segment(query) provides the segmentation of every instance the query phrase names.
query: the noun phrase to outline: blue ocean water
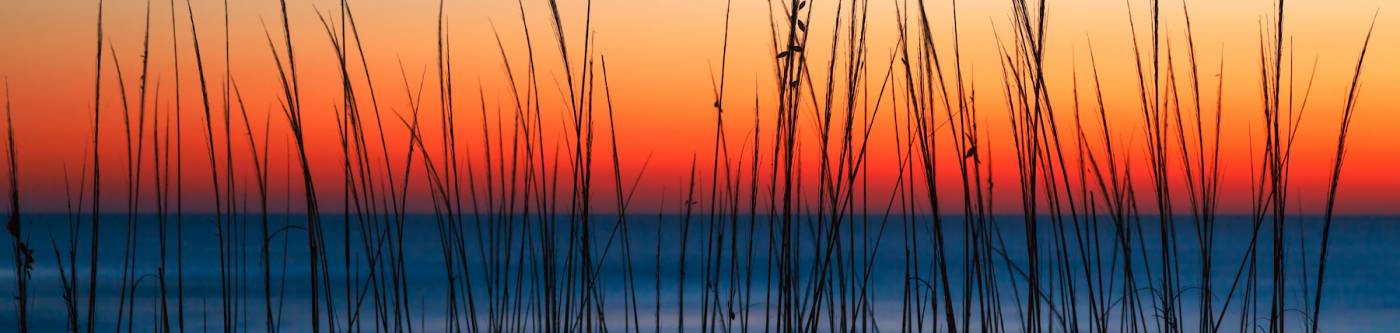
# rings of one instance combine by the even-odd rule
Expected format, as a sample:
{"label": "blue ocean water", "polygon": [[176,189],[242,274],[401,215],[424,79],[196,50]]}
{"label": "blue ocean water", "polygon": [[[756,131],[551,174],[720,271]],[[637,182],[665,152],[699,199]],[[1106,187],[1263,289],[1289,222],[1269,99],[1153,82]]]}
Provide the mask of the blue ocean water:
{"label": "blue ocean water", "polygon": [[[483,216],[469,216],[454,224],[429,215],[409,215],[402,226],[403,274],[409,305],[408,323],[417,332],[447,332],[450,294],[442,240],[460,236],[466,276],[454,275],[460,302],[470,298],[479,317],[510,311],[539,314],[531,299],[550,287],[569,288],[563,279],[541,281],[539,268],[549,265],[563,272],[579,267],[583,241],[589,241],[591,274],[597,274],[597,308],[611,330],[636,322],[643,331],[674,331],[684,316],[687,329],[700,329],[704,306],[721,315],[712,322],[730,329],[744,325],[761,330],[778,285],[775,222],[743,218],[665,215],[628,215],[624,227],[616,216],[597,215],[586,224],[555,216],[552,235],[543,235],[539,220],[498,223],[482,222]],[[171,317],[182,303],[185,331],[222,331],[226,294],[237,331],[264,332],[263,257],[270,258],[274,311],[280,331],[310,332],[310,276],[305,215],[272,215],[268,254],[262,252],[262,225],[257,215],[238,215],[220,234],[212,215],[190,215],[166,225],[166,285]],[[901,331],[906,288],[914,289],[916,307],[930,323],[940,312],[927,298],[938,288],[937,251],[943,250],[955,300],[970,296],[962,287],[972,256],[964,250],[969,236],[963,217],[945,217],[941,243],[932,218],[871,216],[844,219],[834,236],[811,215],[791,224],[797,286],[811,286],[811,273],[826,264],[852,285],[834,283],[830,311],[845,302],[868,311],[869,325],[881,331]],[[1400,217],[1344,217],[1333,224],[1319,326],[1323,332],[1394,332],[1400,319]],[[155,215],[103,215],[98,244],[96,331],[160,331],[160,225]],[[1258,229],[1249,217],[1226,217],[1216,222],[1210,279],[1216,312],[1229,299],[1220,332],[1264,330],[1272,291],[1273,224],[1268,221]],[[365,244],[392,242],[365,231],[383,224],[327,214],[322,219],[329,293],[321,295],[322,321],[328,320],[330,303],[340,331],[353,322],[360,331],[374,331],[376,303],[367,285],[373,273],[368,261],[387,261]],[[1082,284],[1092,274],[1082,269],[1096,253],[1102,261],[1087,265],[1115,283],[1111,293],[1122,293],[1122,260],[1115,225],[1105,218],[1059,237],[1052,219],[1041,219],[1036,231],[1044,289],[1069,281]],[[31,329],[38,332],[63,332],[68,321],[61,278],[73,278],[73,271],[59,269],[59,256],[66,268],[72,231],[68,215],[26,215],[24,236],[35,252],[29,293]],[[991,269],[1005,329],[1020,331],[1027,298],[1028,234],[1022,217],[1000,216],[978,227],[992,236]],[[1312,302],[1308,287],[1315,282],[1322,226],[1318,217],[1290,218],[1282,229],[1285,323],[1288,330],[1306,329]],[[1196,331],[1202,291],[1200,246],[1192,221],[1179,218],[1167,246],[1175,246],[1179,312],[1186,332]],[[1152,288],[1161,284],[1161,223],[1148,220],[1131,222],[1130,235],[1136,282],[1142,289],[1144,311],[1155,312],[1152,301],[1167,295]],[[85,216],[76,229],[79,320],[85,320],[92,231]],[[1089,297],[1081,284],[1075,302],[1047,290],[1049,314],[1041,326],[1065,327],[1070,304],[1083,311]],[[8,298],[16,293],[13,257],[4,255],[0,292]],[[16,301],[0,302],[0,328],[17,326]],[[1252,263],[1255,270],[1243,269],[1251,241],[1262,251]],[[1254,295],[1255,313],[1240,314],[1244,294]],[[1255,290],[1226,290],[1251,278],[1258,282]],[[135,260],[125,262],[129,225]],[[492,295],[516,299],[498,307],[487,301]],[[1120,295],[1114,302],[1108,311],[1117,317],[1124,307]],[[546,243],[555,249],[552,263],[543,257]],[[1056,275],[1055,267],[1071,267],[1069,275]],[[1099,244],[1097,250],[1081,251],[1080,244]],[[834,261],[820,261],[822,253],[835,253]],[[829,331],[828,321],[821,319],[818,331]],[[488,277],[488,267],[507,279]],[[458,304],[457,312],[465,316],[467,306]],[[523,326],[518,330],[541,331],[539,327]],[[220,255],[220,243],[232,251]]]}

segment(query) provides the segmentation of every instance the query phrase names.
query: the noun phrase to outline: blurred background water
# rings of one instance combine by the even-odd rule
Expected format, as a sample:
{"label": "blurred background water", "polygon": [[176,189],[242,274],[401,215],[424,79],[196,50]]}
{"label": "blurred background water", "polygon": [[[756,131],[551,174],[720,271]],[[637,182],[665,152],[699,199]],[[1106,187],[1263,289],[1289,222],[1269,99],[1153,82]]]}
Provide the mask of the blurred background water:
{"label": "blurred background water", "polygon": [[[737,329],[746,313],[750,328],[761,329],[778,280],[770,248],[773,224],[761,219],[695,216],[688,223],[679,215],[629,215],[624,229],[615,216],[597,215],[588,223],[602,311],[610,329],[622,330],[634,288],[640,331],[675,331],[683,314],[688,329],[699,329],[704,301],[716,298],[723,328]],[[222,331],[222,292],[230,293],[238,331],[264,332],[262,228],[257,215],[240,215],[221,239],[232,251],[225,258],[227,284],[221,284],[220,238],[211,215],[186,215],[179,235],[173,221],[168,226],[166,268],[171,317],[175,315],[177,292],[183,295],[185,331]],[[936,278],[936,238],[931,217],[867,216],[844,221],[838,234],[839,271],[863,285],[840,286],[841,300],[867,299],[871,331],[900,331],[905,287],[926,298]],[[1333,226],[1322,304],[1321,331],[1344,333],[1395,332],[1400,321],[1400,217],[1341,217]],[[469,215],[458,226],[467,251],[468,279],[478,315],[484,318],[491,311],[525,311],[526,317],[539,312],[529,304],[547,282],[537,280],[542,241],[553,242],[557,252],[553,266],[563,270],[583,239],[569,237],[569,228],[586,226],[558,216],[553,240],[540,236],[540,223],[489,224]],[[160,237],[156,215],[105,215],[99,232],[96,331],[159,331]],[[434,215],[409,215],[403,227],[404,267],[413,329],[424,332],[445,332],[448,313],[448,275],[444,267],[443,226]],[[365,297],[370,257],[361,223],[335,215],[323,216],[330,293],[341,331],[353,315],[362,331],[374,331],[372,297]],[[305,215],[273,215],[269,250],[275,313],[284,332],[310,332],[310,278]],[[66,331],[67,316],[56,252],[67,259],[71,228],[66,214],[25,215],[25,237],[36,251],[30,288],[30,325],[34,332]],[[1217,313],[1237,278],[1252,240],[1258,242],[1256,303],[1260,315],[1267,315],[1271,289],[1272,224],[1268,221],[1257,232],[1250,217],[1222,217],[1217,223],[1211,280]],[[1006,329],[1019,332],[1026,299],[1027,235],[1021,216],[999,216],[985,226],[994,232],[992,265]],[[1304,330],[1316,271],[1322,229],[1319,217],[1291,217],[1284,227],[1286,329]],[[1055,225],[1045,218],[1038,233],[1044,289],[1067,280],[1083,283],[1085,272],[1071,269],[1068,279],[1055,274],[1054,268],[1085,266],[1076,241],[1098,242],[1104,266],[1093,266],[1095,271],[1115,270],[1113,298],[1121,296],[1121,265],[1114,224],[1106,218],[1085,227],[1079,236],[1067,230],[1068,258],[1056,257]],[[1191,221],[1180,217],[1175,225],[1179,296],[1185,332],[1197,331],[1201,262],[1199,243]],[[1136,283],[1146,289],[1160,273],[1161,231],[1159,222],[1148,220],[1131,229]],[[944,217],[943,243],[954,299],[965,298],[962,281],[972,257],[964,251],[968,234],[962,217]],[[822,249],[816,240],[825,233],[810,215],[793,224],[799,286],[805,286]],[[9,301],[0,303],[0,328],[16,328],[15,277],[7,238],[0,291]],[[77,258],[79,319],[86,315],[90,231],[86,217],[79,226]],[[1267,318],[1240,321],[1241,289],[1235,292],[1219,331],[1233,333],[1254,322],[1253,331],[1267,328]],[[134,222],[134,256],[129,277],[135,279],[130,307],[121,306],[128,221]],[[525,308],[492,309],[485,298],[491,293],[513,293]],[[495,281],[493,290],[482,270],[489,264],[503,270],[512,281]],[[1063,295],[1054,296],[1048,321],[1065,317]],[[705,293],[706,273],[716,276],[712,298]],[[1087,311],[1085,289],[1081,284],[1076,309]],[[1147,289],[1141,306],[1153,312],[1150,295],[1162,295]],[[921,306],[926,321],[935,320],[931,302]],[[119,328],[118,311],[134,315]],[[706,249],[719,248],[719,256],[707,261]],[[360,304],[363,314],[348,313],[349,304]],[[685,284],[680,284],[681,261],[685,260]],[[627,284],[630,268],[635,286]],[[685,313],[679,312],[683,292]],[[824,320],[817,330],[829,330]]]}

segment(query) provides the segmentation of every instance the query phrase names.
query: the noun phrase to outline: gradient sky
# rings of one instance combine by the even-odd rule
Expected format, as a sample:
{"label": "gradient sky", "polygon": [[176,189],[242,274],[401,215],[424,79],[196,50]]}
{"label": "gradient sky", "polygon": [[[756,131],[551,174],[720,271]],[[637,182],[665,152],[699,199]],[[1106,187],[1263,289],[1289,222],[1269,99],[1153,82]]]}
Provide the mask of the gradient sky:
{"label": "gradient sky", "polygon": [[[624,177],[631,180],[646,165],[637,205],[649,210],[678,205],[692,158],[707,166],[714,128],[713,79],[718,76],[725,10],[725,1],[653,1],[594,0],[591,23],[598,54],[606,57],[617,116]],[[1297,98],[1301,100],[1310,75],[1315,75],[1296,144],[1292,183],[1299,210],[1317,212],[1325,192],[1345,92],[1368,24],[1379,10],[1348,153],[1338,206],[1341,212],[1360,214],[1400,214],[1400,130],[1400,20],[1392,19],[1395,5],[1383,0],[1289,0],[1285,27]],[[0,74],[9,82],[26,207],[41,211],[63,210],[65,176],[75,189],[90,140],[97,2],[86,0],[14,0],[0,3]],[[1271,20],[1272,2],[1264,0],[1212,1],[1189,1],[1204,86],[1213,87],[1224,78],[1222,153],[1225,210],[1238,213],[1248,209],[1251,172],[1262,146],[1259,59],[1261,25]],[[1050,1],[1047,73],[1052,99],[1061,111],[1073,107],[1072,76],[1076,67],[1084,91],[1090,42],[1102,74],[1116,140],[1139,157],[1144,155],[1128,21],[1129,9],[1123,0]],[[224,38],[222,1],[193,0],[214,103],[220,109],[227,42],[228,61],[261,139],[263,119],[270,123],[273,193],[285,191],[287,122],[276,110],[278,94],[276,72],[263,30],[279,30],[276,0],[229,2],[229,38]],[[457,121],[468,145],[479,145],[481,100],[489,113],[510,109],[510,91],[493,31],[498,32],[519,76],[523,75],[525,44],[518,5],[513,1],[456,1],[446,2],[459,112],[469,115]],[[423,78],[425,105],[436,105],[436,0],[353,0],[378,99],[386,112],[407,113],[406,84],[415,88]],[[328,37],[317,18],[318,11],[337,21],[338,0],[288,1],[308,121],[308,140],[322,191],[336,192],[340,157],[332,108],[340,104],[338,68]],[[964,61],[993,148],[999,207],[1016,207],[1015,178],[995,36],[1009,34],[1010,1],[962,1],[958,12]],[[755,97],[765,126],[771,126],[774,85],[767,0],[734,0],[726,94],[728,138],[735,150],[749,141]],[[125,147],[112,49],[128,82],[139,76],[145,0],[108,0],[106,6],[102,97],[104,185],[112,194],[125,185]],[[209,184],[189,27],[181,0],[175,22],[180,42],[187,202],[208,198]],[[523,1],[539,64],[546,110],[560,110],[564,77],[550,27],[547,0]],[[162,96],[152,104],[171,111],[175,94],[169,1],[152,3],[151,85]],[[870,81],[882,79],[897,36],[894,0],[870,1]],[[870,153],[872,197],[884,197],[897,170],[888,120],[876,125]],[[584,2],[567,0],[560,8],[572,50],[582,49]],[[932,1],[929,10],[942,48],[951,45],[950,2]],[[1183,36],[1182,2],[1165,1],[1163,28],[1180,43]],[[811,31],[831,31],[835,2],[814,0]],[[831,40],[814,37],[808,49],[813,64],[824,64]],[[956,193],[954,159],[947,157],[941,186]],[[1146,1],[1131,1],[1143,37]],[[611,169],[600,163],[600,184],[611,184]],[[403,142],[403,128],[390,126],[390,142]],[[424,109],[425,121],[436,122],[436,109]],[[557,111],[545,117],[562,123],[567,114]],[[1214,88],[1203,92],[1203,100],[1215,101]],[[241,165],[239,174],[250,180],[249,166]]]}

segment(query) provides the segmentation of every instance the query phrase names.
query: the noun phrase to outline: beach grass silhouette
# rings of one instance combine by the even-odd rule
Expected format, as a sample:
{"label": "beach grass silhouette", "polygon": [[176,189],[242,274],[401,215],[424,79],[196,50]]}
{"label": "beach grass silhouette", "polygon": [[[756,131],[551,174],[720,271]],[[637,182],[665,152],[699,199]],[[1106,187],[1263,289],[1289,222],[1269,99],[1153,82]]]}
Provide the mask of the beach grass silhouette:
{"label": "beach grass silhouette", "polygon": [[[13,296],[0,323],[13,332],[1369,332],[1386,330],[1380,323],[1340,323],[1349,319],[1331,315],[1331,276],[1366,265],[1338,259],[1333,237],[1348,223],[1393,223],[1394,218],[1351,216],[1337,209],[1377,15],[1366,30],[1335,32],[1360,38],[1346,63],[1345,82],[1318,81],[1296,64],[1285,0],[1260,19],[1254,58],[1225,61],[1222,50],[1199,48],[1191,1],[1127,0],[1125,25],[1131,53],[1094,49],[1092,32],[1081,45],[1054,45],[1055,0],[1009,0],[992,40],[967,38],[960,30],[979,18],[959,17],[959,1],[767,0],[766,27],[742,25],[726,0],[710,69],[712,123],[690,124],[706,131],[678,181],[647,175],[652,153],[642,148],[683,149],[681,144],[619,140],[619,131],[649,124],[629,122],[609,74],[608,48],[634,46],[598,42],[593,0],[505,1],[518,17],[490,17],[494,44],[456,45],[447,0],[437,0],[432,63],[415,73],[401,60],[381,64],[361,37],[356,1],[277,1],[277,16],[264,18],[255,52],[233,48],[229,8],[242,2],[183,1],[166,3],[168,14],[146,1],[139,54],[118,48],[111,35],[132,33],[103,25],[111,1],[97,0],[89,128],[78,172],[64,171],[64,212],[32,210],[22,186],[27,145],[46,133],[23,131],[10,114],[41,111],[11,106],[23,98],[5,91],[8,223],[12,251],[4,292]],[[1303,195],[1294,183],[1294,161],[1326,158],[1325,196]],[[1223,156],[1227,113],[1249,113],[1249,156]],[[495,73],[505,84],[461,83],[464,66],[455,51],[491,55],[495,63],[478,72]],[[1294,155],[1300,127],[1328,128],[1330,153],[1323,157]],[[232,52],[259,53],[272,72],[235,71]],[[1258,87],[1252,109],[1227,104],[1226,86]],[[761,35],[768,48],[762,60],[730,46],[739,37]],[[1246,171],[1247,190],[1224,192],[1226,162]],[[1129,64],[1133,81],[1105,81],[1104,61]],[[1343,85],[1343,99],[1310,99],[1314,83]],[[995,48],[995,56],[972,58],[963,46],[973,44]],[[223,19],[197,15],[196,6],[222,6]],[[333,60],[331,74],[305,69],[309,61]],[[1073,60],[1047,57],[1047,49],[1073,48]],[[1227,66],[1257,71],[1257,77],[1227,76]],[[890,34],[894,45],[872,44],[867,35]],[[274,96],[263,114],[255,93]],[[738,72],[755,61],[772,72]],[[1202,59],[1221,51],[1217,69]],[[753,91],[733,79],[754,77]],[[314,17],[287,8],[314,7]]]}

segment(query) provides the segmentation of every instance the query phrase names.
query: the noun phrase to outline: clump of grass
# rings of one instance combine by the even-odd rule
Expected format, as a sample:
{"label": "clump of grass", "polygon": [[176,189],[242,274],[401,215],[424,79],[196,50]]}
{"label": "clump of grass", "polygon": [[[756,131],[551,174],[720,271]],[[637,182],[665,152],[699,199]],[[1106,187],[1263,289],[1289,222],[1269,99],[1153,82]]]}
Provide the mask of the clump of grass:
{"label": "clump of grass", "polygon": [[[754,96],[753,128],[735,128],[733,97],[744,92],[732,83],[731,3],[726,3],[718,73],[712,74],[714,129],[709,156],[692,156],[689,169],[655,219],[654,286],[646,285],[634,228],[647,219],[630,206],[650,160],[624,185],[625,142],[606,62],[591,3],[585,1],[579,28],[557,0],[545,1],[557,65],[538,62],[525,2],[518,1],[523,55],[495,32],[510,100],[491,104],[487,87],[477,89],[478,104],[464,103],[446,1],[438,2],[433,62],[413,88],[402,60],[399,64],[407,105],[380,105],[377,78],[348,0],[335,12],[315,10],[336,61],[340,99],[327,105],[303,104],[289,4],[280,0],[280,36],[265,32],[278,80],[277,107],[289,126],[280,134],[267,118],[259,131],[232,68],[229,3],[224,2],[224,84],[212,93],[191,1],[185,4],[199,82],[220,280],[215,324],[223,330],[282,331],[291,271],[305,271],[311,331],[607,331],[620,325],[626,333],[673,326],[677,332],[817,331],[874,332],[896,321],[900,331],[1152,332],[1220,331],[1229,314],[1245,330],[1283,331],[1291,320],[1290,272],[1303,272],[1303,323],[1316,333],[1343,163],[1371,34],[1362,45],[1345,102],[1330,177],[1315,277],[1305,253],[1289,261],[1293,243],[1283,233],[1302,216],[1290,213],[1290,162],[1313,80],[1295,82],[1294,47],[1286,41],[1282,0],[1261,32],[1259,58],[1263,139],[1252,181],[1248,241],[1240,262],[1220,261],[1216,225],[1221,221],[1221,121],[1225,77],[1218,78],[1212,111],[1187,5],[1178,16],[1155,0],[1141,13],[1128,4],[1137,106],[1141,128],[1112,121],[1097,56],[1103,53],[1088,43],[1088,74],[1080,71],[1079,51],[1073,53],[1069,96],[1053,93],[1062,78],[1046,73],[1053,64],[1052,2],[1015,0],[996,37],[999,95],[978,102],[977,81],[964,54],[958,3],[951,1],[947,18],[930,1],[896,3],[893,23],[871,15],[868,1],[811,2],[803,0],[769,2],[772,96]],[[175,106],[166,109],[159,78],[151,86],[149,5],[134,106],[116,47],[104,33],[100,0],[89,181],[85,157],[76,194],[70,193],[67,253],[53,240],[70,331],[97,331],[98,259],[101,214],[101,130],[104,57],[111,57],[121,104],[127,162],[126,215],[115,329],[135,332],[144,278],[158,278],[159,304],[153,304],[152,331],[185,331],[181,44],[174,0],[170,2]],[[11,212],[7,229],[14,241],[19,332],[30,327],[32,251],[22,227],[14,122],[7,122]],[[338,213],[324,212],[316,183],[309,123],[335,120],[340,186]],[[300,183],[305,223],[295,214],[273,214],[273,135],[285,136],[287,183]],[[1008,124],[1017,203],[998,209],[993,129]],[[159,259],[154,274],[140,271],[149,246],[140,241],[148,183],[154,183]],[[80,320],[77,254],[80,245],[90,246],[86,321]],[[175,309],[167,302],[167,243],[169,222],[175,223]],[[429,223],[438,254],[415,253],[415,223]],[[563,100],[552,106],[539,74],[560,70]],[[898,38],[890,50],[876,50],[865,36],[876,29],[896,29]],[[305,232],[306,266],[290,270],[292,233]],[[871,168],[896,168],[890,193],[875,193]],[[440,274],[446,293],[417,293],[423,274]],[[896,163],[873,165],[870,147],[890,144]],[[1218,265],[1238,264],[1227,289],[1217,282]],[[640,313],[647,287],[655,296],[651,324]],[[597,169],[596,154],[609,154],[611,185]],[[897,225],[901,246],[884,246],[888,223]],[[280,273],[274,273],[275,239],[284,232]],[[90,212],[90,241],[79,241],[84,209]],[[423,105],[424,86],[434,84],[438,100]],[[417,266],[424,257],[442,265],[427,273]],[[1182,249],[1194,233],[1199,259]],[[1145,143],[1123,143],[1124,134],[1145,134]],[[889,53],[884,75],[869,64]],[[248,247],[258,246],[257,268],[248,265]],[[384,126],[382,116],[398,117],[402,127]],[[888,285],[874,276],[887,273],[901,280]],[[1293,91],[1297,84],[1309,86],[1296,104]],[[599,136],[608,136],[604,153],[594,150]],[[414,204],[431,208],[431,214],[412,214]],[[458,124],[479,116],[480,128]],[[392,156],[389,146],[400,144],[404,155]],[[235,138],[235,119],[248,136]],[[601,213],[610,196],[616,212]],[[252,220],[260,237],[248,242]],[[296,200],[287,186],[287,211]],[[436,123],[419,115],[438,111]],[[238,170],[252,165],[251,180]],[[389,142],[401,130],[405,142]]]}
{"label": "clump of grass", "polygon": [[18,319],[16,325],[17,332],[29,332],[29,284],[32,277],[31,273],[35,263],[33,249],[29,246],[22,228],[19,182],[18,152],[16,148],[14,129],[12,102],[13,97],[10,93],[9,80],[5,79],[6,146],[5,153],[9,177],[9,194],[10,212],[5,227],[12,240],[15,286],[16,295],[14,296],[16,312]]}

